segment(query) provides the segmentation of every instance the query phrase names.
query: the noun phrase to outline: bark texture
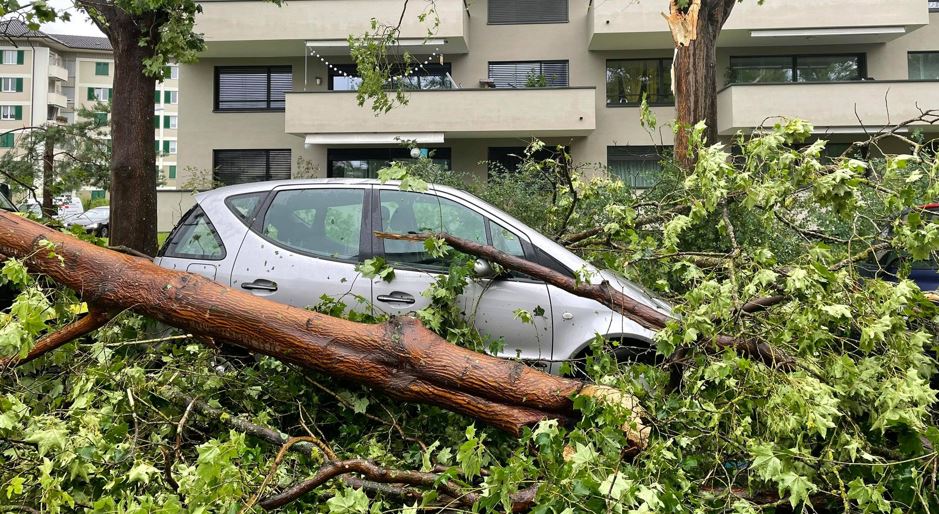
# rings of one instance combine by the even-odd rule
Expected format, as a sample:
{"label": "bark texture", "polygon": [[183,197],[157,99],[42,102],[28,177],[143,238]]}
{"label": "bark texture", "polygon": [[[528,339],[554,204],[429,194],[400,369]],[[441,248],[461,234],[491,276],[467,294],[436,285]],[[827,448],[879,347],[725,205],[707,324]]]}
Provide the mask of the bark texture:
{"label": "bark texture", "polygon": [[[633,444],[643,447],[649,432],[640,419],[642,412],[636,400],[615,390],[543,373],[520,363],[491,357],[452,345],[411,318],[397,318],[383,324],[371,325],[348,321],[268,301],[221,285],[200,276],[160,268],[148,260],[103,249],[9,213],[0,213],[0,254],[21,258],[32,272],[42,273],[77,292],[85,301],[99,309],[116,310],[128,309],[199,336],[229,341],[246,349],[329,374],[337,378],[366,384],[401,400],[432,404],[476,418],[514,434],[546,418],[568,421],[576,418],[572,398],[585,394],[622,408],[630,415],[625,431]],[[50,257],[48,251],[36,251],[41,240],[54,242],[56,256]]]}
{"label": "bark texture", "polygon": [[155,78],[147,75],[144,62],[155,55],[155,47],[161,35],[152,20],[134,16],[111,4],[88,1],[81,3],[101,13],[107,23],[98,23],[110,40],[114,55],[114,96],[111,100],[111,131],[112,149],[111,172],[111,209],[110,240],[112,245],[128,247],[148,255],[154,255],[157,247],[157,175],[154,169],[156,158],[153,127]]}
{"label": "bark texture", "polygon": [[707,126],[704,135],[707,142],[712,143],[717,140],[717,73],[716,50],[718,37],[737,0],[691,0],[688,8],[682,9],[677,0],[671,0],[669,14],[665,16],[675,44],[672,84],[675,99],[678,130],[675,136],[674,154],[681,166],[687,169],[694,166],[695,156],[690,153],[690,133],[693,126],[703,120]]}

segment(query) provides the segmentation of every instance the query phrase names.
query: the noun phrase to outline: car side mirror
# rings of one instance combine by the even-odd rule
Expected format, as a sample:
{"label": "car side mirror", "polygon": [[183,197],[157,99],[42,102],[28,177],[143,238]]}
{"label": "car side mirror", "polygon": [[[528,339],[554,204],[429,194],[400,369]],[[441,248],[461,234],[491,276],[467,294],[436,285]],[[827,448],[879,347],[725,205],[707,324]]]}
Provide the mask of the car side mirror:
{"label": "car side mirror", "polygon": [[494,268],[490,262],[484,259],[477,259],[474,264],[473,272],[476,278],[487,279],[495,278],[497,274],[496,270]]}

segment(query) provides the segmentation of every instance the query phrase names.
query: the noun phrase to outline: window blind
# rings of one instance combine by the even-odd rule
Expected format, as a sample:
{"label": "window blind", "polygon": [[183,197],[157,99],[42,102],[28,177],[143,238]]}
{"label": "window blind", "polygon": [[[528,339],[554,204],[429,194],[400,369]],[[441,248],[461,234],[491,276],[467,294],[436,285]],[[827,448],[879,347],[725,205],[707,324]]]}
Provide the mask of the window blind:
{"label": "window blind", "polygon": [[291,178],[291,149],[279,149],[275,150],[215,150],[213,157],[213,181],[226,185],[230,185],[271,180],[283,180]]}
{"label": "window blind", "polygon": [[565,23],[569,21],[568,13],[569,9],[568,0],[488,0],[488,24],[527,24],[550,23]]}

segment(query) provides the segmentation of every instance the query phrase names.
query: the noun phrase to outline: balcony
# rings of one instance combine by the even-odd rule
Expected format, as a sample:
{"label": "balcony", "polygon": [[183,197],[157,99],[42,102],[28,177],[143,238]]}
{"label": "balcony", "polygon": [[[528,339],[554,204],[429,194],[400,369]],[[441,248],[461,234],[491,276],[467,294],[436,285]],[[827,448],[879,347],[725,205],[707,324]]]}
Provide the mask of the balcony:
{"label": "balcony", "polygon": [[[803,0],[775,0],[761,5],[754,0],[736,4],[730,17],[722,30],[719,42],[719,46],[774,46],[882,43],[894,39],[929,23],[929,9],[927,3],[921,0],[818,0],[808,3]],[[671,35],[661,13],[667,10],[667,2],[640,0],[617,2],[593,0],[588,13],[589,50],[657,49],[673,47]]]}
{"label": "balcony", "polygon": [[306,136],[309,144],[393,143],[396,138],[432,143],[454,138],[583,136],[596,129],[596,88],[567,88],[497,89],[448,89],[408,92],[408,103],[378,117],[368,106],[359,107],[354,92],[306,92],[288,93],[286,103],[286,132]]}
{"label": "balcony", "polygon": [[49,92],[47,96],[47,101],[48,105],[56,106],[64,109],[68,105],[66,96],[58,93],[53,92]]}
{"label": "balcony", "polygon": [[54,78],[63,82],[67,82],[69,78],[68,72],[66,68],[54,64],[50,64],[48,73],[50,78]]}
{"label": "balcony", "polygon": [[939,81],[860,81],[855,82],[821,83],[789,83],[739,84],[726,87],[718,93],[718,129],[721,135],[731,135],[739,131],[746,132],[774,121],[766,116],[784,116],[804,119],[814,124],[818,130],[833,133],[862,133],[917,117],[920,109],[939,109]]}
{"label": "balcony", "polygon": [[350,35],[361,35],[371,30],[371,19],[375,18],[381,23],[396,25],[400,17],[402,21],[400,38],[404,47],[411,46],[412,53],[420,53],[417,48],[430,46],[448,54],[466,53],[468,49],[469,15],[462,0],[437,0],[435,4],[440,23],[432,36],[427,35],[433,24],[432,14],[422,23],[418,19],[427,2],[412,3],[402,19],[400,10],[405,3],[398,0],[292,0],[279,7],[270,2],[259,0],[201,0],[202,14],[197,15],[195,31],[205,34],[206,48],[201,57],[270,57],[303,56],[307,45],[324,55],[348,54],[348,39]]}

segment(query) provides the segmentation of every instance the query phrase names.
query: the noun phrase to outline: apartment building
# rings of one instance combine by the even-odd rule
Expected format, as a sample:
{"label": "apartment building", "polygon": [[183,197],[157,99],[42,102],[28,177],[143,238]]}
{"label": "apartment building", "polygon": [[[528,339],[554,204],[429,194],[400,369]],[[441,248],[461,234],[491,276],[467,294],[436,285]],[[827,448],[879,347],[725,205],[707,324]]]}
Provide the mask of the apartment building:
{"label": "apartment building", "polygon": [[[193,142],[179,147],[180,169],[198,170],[225,184],[306,175],[371,178],[388,160],[409,158],[400,141],[414,141],[445,166],[483,176],[494,161],[510,168],[530,137],[569,147],[575,162],[604,166],[639,188],[655,179],[659,148],[673,144],[668,127],[650,135],[640,124],[640,101],[645,96],[662,124],[675,118],[670,73],[673,45],[661,12],[668,8],[666,0],[435,0],[439,24],[431,37],[417,14],[430,3],[412,1],[402,23],[400,44],[422,64],[401,80],[409,87],[408,103],[380,116],[356,103],[357,72],[350,59],[347,37],[368,31],[371,17],[395,25],[404,2],[400,0],[294,0],[281,7],[262,1],[204,0],[196,25],[208,44],[198,63],[184,66],[181,138]],[[737,5],[719,40],[719,133],[727,137],[757,129],[771,116],[795,116],[807,119],[836,144],[852,141],[867,131],[914,116],[920,108],[939,108],[939,2],[920,0],[774,0],[763,5],[747,0]]]}
{"label": "apartment building", "polygon": [[[25,133],[24,128],[41,126],[50,123],[66,124],[75,122],[83,108],[93,112],[97,103],[109,101],[113,95],[114,63],[112,50],[108,38],[54,34],[30,30],[20,22],[12,20],[0,22],[0,34],[7,35],[0,43],[0,135],[0,152],[13,151],[19,138]],[[155,94],[156,106],[154,126],[158,154],[155,168],[161,176],[161,188],[174,189],[177,185],[177,144],[179,85],[179,67],[173,64],[164,73],[166,78],[157,84]],[[106,122],[107,113],[101,112],[93,115],[103,117]],[[104,191],[93,191],[92,195],[103,195]]]}

